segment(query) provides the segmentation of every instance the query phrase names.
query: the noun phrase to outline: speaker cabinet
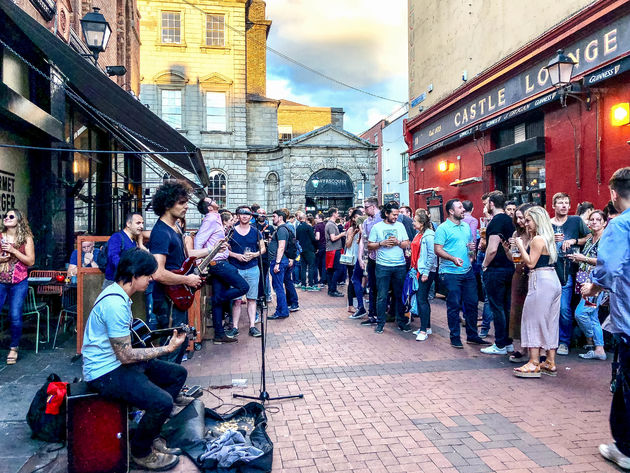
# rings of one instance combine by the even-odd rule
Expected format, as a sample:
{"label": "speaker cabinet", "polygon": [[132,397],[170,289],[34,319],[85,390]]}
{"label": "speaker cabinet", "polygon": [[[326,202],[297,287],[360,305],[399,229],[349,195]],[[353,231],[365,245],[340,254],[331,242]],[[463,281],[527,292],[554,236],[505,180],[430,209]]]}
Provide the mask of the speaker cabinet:
{"label": "speaker cabinet", "polygon": [[75,383],[68,385],[67,412],[68,473],[125,473],[129,471],[128,421],[126,404],[101,397],[99,394],[90,391],[86,383]]}

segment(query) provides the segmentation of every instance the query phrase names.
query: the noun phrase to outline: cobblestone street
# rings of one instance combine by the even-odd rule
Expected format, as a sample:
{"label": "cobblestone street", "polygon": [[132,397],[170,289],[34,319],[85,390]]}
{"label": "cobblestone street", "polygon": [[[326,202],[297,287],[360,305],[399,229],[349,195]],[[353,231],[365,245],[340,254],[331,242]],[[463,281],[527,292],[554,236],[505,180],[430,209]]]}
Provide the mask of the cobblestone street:
{"label": "cobblestone street", "polygon": [[[417,342],[411,333],[404,334],[388,323],[382,336],[348,318],[343,299],[331,299],[324,293],[299,293],[301,310],[292,314],[289,319],[268,321],[267,390],[271,396],[304,393],[304,399],[269,402],[269,433],[274,443],[273,472],[390,472],[435,471],[471,473],[494,471],[526,472],[553,471],[616,471],[598,455],[597,444],[610,441],[608,418],[611,396],[608,390],[610,363],[579,360],[576,354],[559,358],[559,377],[522,380],[511,375],[512,364],[504,357],[481,355],[478,347],[465,344],[464,350],[455,350],[449,345],[444,301],[433,301],[433,335],[425,342]],[[63,351],[56,352],[54,361],[48,351],[22,359],[14,368],[2,366],[0,395],[14,404],[2,408],[0,419],[4,447],[0,457],[0,471],[15,472],[41,444],[28,438],[28,428],[23,420],[31,397],[53,367],[67,380],[79,367],[69,363],[74,340],[68,340]],[[231,384],[233,379],[247,378],[247,388],[211,390],[223,402],[206,392],[202,398],[206,406],[224,412],[246,401],[232,399],[232,393],[259,394],[260,339],[249,338],[243,325],[238,344],[217,346],[208,342],[185,365],[189,372],[188,385],[198,384],[204,387]],[[175,472],[198,471],[188,459],[183,458]]]}

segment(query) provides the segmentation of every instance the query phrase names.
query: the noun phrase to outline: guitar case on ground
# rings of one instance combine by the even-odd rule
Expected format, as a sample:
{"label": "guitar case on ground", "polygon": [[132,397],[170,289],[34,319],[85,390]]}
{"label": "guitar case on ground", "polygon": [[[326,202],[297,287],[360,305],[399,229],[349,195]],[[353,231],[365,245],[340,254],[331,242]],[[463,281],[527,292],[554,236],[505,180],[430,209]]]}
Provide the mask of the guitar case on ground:
{"label": "guitar case on ground", "polygon": [[[197,466],[202,472],[239,473],[262,473],[271,472],[272,468],[273,444],[266,431],[267,425],[267,420],[263,404],[255,402],[248,403],[228,415],[222,415],[210,409],[204,407],[200,400],[195,400],[163,426],[162,435],[166,440],[169,447],[180,447]],[[207,449],[207,445],[221,435],[228,428],[245,433],[246,444],[261,450],[264,454],[248,462],[237,460],[230,468],[220,467],[214,459],[201,459]]]}

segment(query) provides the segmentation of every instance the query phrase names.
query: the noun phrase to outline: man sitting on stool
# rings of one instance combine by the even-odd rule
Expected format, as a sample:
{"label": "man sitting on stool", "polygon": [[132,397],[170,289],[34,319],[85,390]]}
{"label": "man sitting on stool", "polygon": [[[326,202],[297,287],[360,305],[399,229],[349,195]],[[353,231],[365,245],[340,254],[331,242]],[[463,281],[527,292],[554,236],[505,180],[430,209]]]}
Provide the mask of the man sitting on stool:
{"label": "man sitting on stool", "polygon": [[174,467],[178,462],[179,449],[169,449],[159,435],[162,426],[169,416],[175,402],[184,403],[188,400],[178,396],[187,377],[187,370],[180,365],[156,359],[161,356],[177,351],[186,339],[186,334],[174,332],[168,345],[152,348],[132,348],[130,327],[133,320],[130,297],[136,292],[144,292],[158,267],[155,257],[146,251],[135,247],[123,254],[118,265],[114,283],[100,293],[86,323],[82,350],[84,379],[90,388],[105,397],[121,401],[145,411],[130,442],[131,457],[140,468],[163,471]]}

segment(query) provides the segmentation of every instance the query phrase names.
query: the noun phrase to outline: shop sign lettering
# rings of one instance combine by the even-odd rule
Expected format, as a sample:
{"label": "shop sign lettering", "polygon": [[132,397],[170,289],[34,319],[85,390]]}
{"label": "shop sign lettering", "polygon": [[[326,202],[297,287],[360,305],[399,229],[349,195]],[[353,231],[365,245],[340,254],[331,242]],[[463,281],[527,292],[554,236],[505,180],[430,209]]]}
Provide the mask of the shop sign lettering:
{"label": "shop sign lettering", "polygon": [[15,197],[15,174],[7,172],[0,170],[0,209],[3,213],[15,207],[16,198]]}
{"label": "shop sign lettering", "polygon": [[[551,58],[551,56],[532,67],[477,96],[462,106],[455,108],[438,118],[428,123],[413,134],[413,152],[418,151],[446,137],[477,125],[487,117],[497,113],[531,96],[537,95],[551,88],[548,72],[545,68]],[[630,15],[616,21],[588,37],[564,47],[565,53],[577,63],[574,69],[574,76],[590,70],[617,57],[630,53]],[[621,68],[612,67],[609,71],[605,71],[600,75],[586,76],[586,84],[598,82],[618,74]]]}

